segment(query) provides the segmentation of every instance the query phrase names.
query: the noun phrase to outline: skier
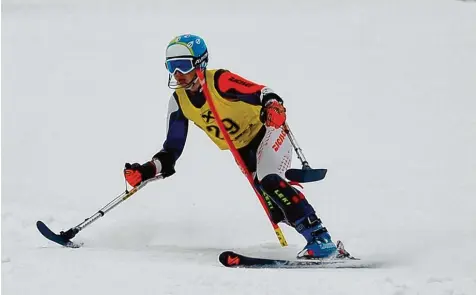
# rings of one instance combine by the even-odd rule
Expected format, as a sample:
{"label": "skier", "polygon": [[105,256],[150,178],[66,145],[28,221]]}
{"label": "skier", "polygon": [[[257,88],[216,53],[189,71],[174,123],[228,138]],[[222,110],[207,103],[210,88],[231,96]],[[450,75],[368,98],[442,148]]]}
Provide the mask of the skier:
{"label": "skier", "polygon": [[167,136],[162,149],[153,156],[151,160],[143,164],[126,164],[124,174],[128,183],[134,187],[160,173],[164,178],[175,174],[175,163],[182,153],[186,140],[189,121],[194,123],[205,132],[208,136],[221,150],[230,149],[223,137],[206,100],[196,73],[197,69],[203,71],[213,101],[234,144],[245,163],[246,167],[254,177],[256,187],[271,198],[273,204],[268,204],[272,220],[276,223],[283,222],[295,228],[307,241],[307,245],[297,254],[298,258],[324,258],[333,256],[337,249],[328,232],[303,194],[285,179],[284,173],[290,167],[292,155],[292,145],[286,133],[282,128],[286,121],[286,112],[282,98],[268,87],[252,82],[224,69],[213,70],[207,69],[208,59],[207,47],[203,39],[198,36],[189,34],[176,37],[167,45],[165,66],[169,73],[168,86],[174,90],[169,102]]}

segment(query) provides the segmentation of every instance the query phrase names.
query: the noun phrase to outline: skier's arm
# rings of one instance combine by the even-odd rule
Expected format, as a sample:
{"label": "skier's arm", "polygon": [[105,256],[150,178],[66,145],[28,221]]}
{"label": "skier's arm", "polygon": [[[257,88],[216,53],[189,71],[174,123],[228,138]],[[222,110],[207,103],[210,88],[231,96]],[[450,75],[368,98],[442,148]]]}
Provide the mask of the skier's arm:
{"label": "skier's arm", "polygon": [[175,92],[171,97],[169,103],[167,121],[167,136],[162,148],[158,153],[153,156],[153,161],[157,168],[157,173],[161,172],[164,177],[169,176],[175,173],[174,167],[175,163],[182,153],[184,148],[188,131],[188,120],[184,115],[178,104]]}
{"label": "skier's arm", "polygon": [[285,123],[286,117],[286,110],[283,105],[283,101],[280,96],[275,93],[271,88],[255,83],[226,70],[218,70],[215,74],[214,78],[216,87],[219,93],[226,99],[230,101],[240,101],[255,105],[261,105],[260,119],[266,126],[270,126],[276,128],[280,128]]}
{"label": "skier's arm", "polygon": [[167,136],[162,149],[158,153],[153,156],[152,160],[143,164],[135,163],[131,164],[126,162],[124,173],[126,180],[130,185],[135,187],[142,182],[155,176],[159,173],[164,177],[172,176],[175,172],[175,163],[182,153],[186,140],[188,129],[188,121],[179,107],[175,93],[173,94],[169,102],[169,107],[167,119]]}
{"label": "skier's arm", "polygon": [[216,87],[219,93],[225,98],[231,101],[242,101],[250,104],[263,106],[273,99],[277,101],[281,104],[283,104],[283,100],[270,88],[251,81],[227,70],[218,70],[215,74],[214,78]]}

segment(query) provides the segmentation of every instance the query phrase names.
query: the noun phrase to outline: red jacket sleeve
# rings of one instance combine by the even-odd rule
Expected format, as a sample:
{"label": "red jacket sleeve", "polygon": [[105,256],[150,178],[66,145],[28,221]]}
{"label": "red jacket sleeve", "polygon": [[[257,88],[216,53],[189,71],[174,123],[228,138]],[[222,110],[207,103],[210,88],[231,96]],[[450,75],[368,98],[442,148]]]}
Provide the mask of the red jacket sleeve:
{"label": "red jacket sleeve", "polygon": [[265,86],[256,83],[242,77],[229,71],[223,71],[218,75],[218,81],[217,86],[221,92],[228,92],[233,91],[237,92],[241,94],[251,94],[260,93]]}
{"label": "red jacket sleeve", "polygon": [[215,74],[214,78],[215,82],[215,86],[219,93],[225,98],[229,100],[236,101],[240,100],[252,104],[257,105],[261,105],[261,90],[266,87],[246,79],[238,75],[226,70],[218,70]]}

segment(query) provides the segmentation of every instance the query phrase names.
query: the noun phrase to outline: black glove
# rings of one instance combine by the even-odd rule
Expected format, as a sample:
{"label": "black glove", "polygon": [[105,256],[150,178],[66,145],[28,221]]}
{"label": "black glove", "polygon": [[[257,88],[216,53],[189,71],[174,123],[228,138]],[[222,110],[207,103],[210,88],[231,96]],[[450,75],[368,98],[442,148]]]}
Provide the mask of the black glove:
{"label": "black glove", "polygon": [[127,181],[131,186],[135,187],[141,183],[141,182],[154,177],[157,172],[157,168],[153,162],[147,162],[142,165],[138,163],[131,164],[127,163],[125,164],[124,175]]}

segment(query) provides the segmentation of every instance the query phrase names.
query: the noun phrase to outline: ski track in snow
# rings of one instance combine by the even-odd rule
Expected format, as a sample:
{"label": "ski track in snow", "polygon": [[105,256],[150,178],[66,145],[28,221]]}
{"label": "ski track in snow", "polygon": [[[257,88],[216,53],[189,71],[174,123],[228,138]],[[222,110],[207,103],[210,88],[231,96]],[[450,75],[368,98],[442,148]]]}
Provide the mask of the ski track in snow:
{"label": "ski track in snow", "polygon": [[[235,4],[227,1],[192,2],[110,1],[9,0],[2,3],[2,294],[116,294],[267,294],[476,295],[476,183],[476,99],[476,3],[450,0],[422,1],[298,1],[269,4],[245,0]],[[218,264],[218,254],[225,250],[264,257],[293,258],[305,241],[289,227],[281,226],[290,245],[281,249],[259,204],[228,152],[220,152],[192,125],[184,154],[177,164],[177,175],[146,187],[79,234],[74,240],[85,242],[81,249],[65,249],[46,240],[36,231],[35,222],[40,219],[57,232],[76,225],[113,199],[123,189],[122,166],[126,161],[145,161],[159,149],[165,136],[165,118],[170,91],[166,86],[167,74],[163,66],[164,47],[173,36],[188,32],[202,35],[209,47],[211,68],[223,67],[276,89],[284,97],[290,124],[312,166],[330,169],[324,181],[305,185],[305,193],[336,240],[341,238],[352,255],[380,264],[376,269],[227,269]]]}

